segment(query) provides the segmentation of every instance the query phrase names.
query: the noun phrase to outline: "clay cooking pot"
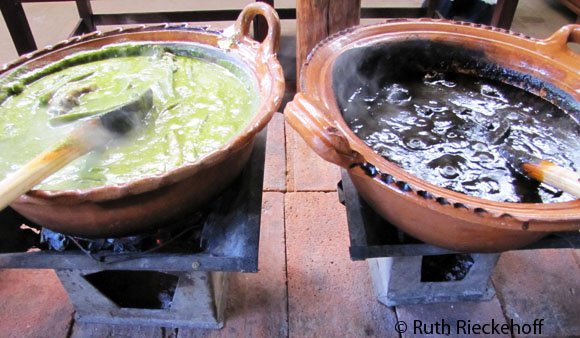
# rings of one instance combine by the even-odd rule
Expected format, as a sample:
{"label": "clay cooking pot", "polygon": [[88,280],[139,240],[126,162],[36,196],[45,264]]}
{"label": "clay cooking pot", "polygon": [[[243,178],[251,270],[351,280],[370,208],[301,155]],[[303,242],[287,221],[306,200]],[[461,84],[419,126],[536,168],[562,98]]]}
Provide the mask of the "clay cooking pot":
{"label": "clay cooking pot", "polygon": [[[199,48],[206,49],[210,55],[209,60],[217,60],[221,58],[242,70],[255,85],[255,95],[260,98],[257,110],[250,122],[243,130],[219,149],[203,156],[193,163],[187,163],[163,174],[136,180],[120,185],[106,186],[83,190],[33,190],[17,199],[11,206],[25,217],[50,229],[63,233],[87,237],[111,237],[127,235],[150,229],[192,211],[213,199],[237,177],[249,158],[252,151],[255,135],[264,128],[280,104],[284,90],[283,72],[276,56],[280,33],[278,14],[268,5],[261,3],[253,3],[244,8],[234,25],[221,32],[185,24],[148,25],[102,33],[98,32],[70,39],[24,56],[0,69],[0,76],[6,76],[15,71],[36,69],[75,53],[100,48],[107,45],[124,42],[141,42],[181,44],[187,49],[187,44],[194,44]],[[262,15],[266,18],[269,28],[267,36],[262,44],[248,36],[251,22],[256,15]]]}
{"label": "clay cooking pot", "polygon": [[[579,56],[567,47],[569,41],[580,42],[580,25],[567,25],[545,40],[538,40],[500,29],[473,24],[427,19],[399,19],[375,25],[352,28],[339,33],[320,43],[309,56],[302,70],[299,82],[300,91],[286,108],[285,115],[289,123],[321,157],[346,169],[361,196],[383,217],[407,233],[428,243],[455,250],[475,252],[500,251],[522,247],[554,231],[571,231],[580,229],[580,200],[560,203],[541,204],[496,202],[466,195],[442,188],[414,176],[377,154],[352,132],[342,117],[339,102],[349,90],[373,81],[382,81],[393,73],[416,69],[466,73],[504,82],[541,96],[569,113],[576,121],[580,121],[580,69]],[[356,77],[349,73],[349,67],[363,68],[363,76]]]}

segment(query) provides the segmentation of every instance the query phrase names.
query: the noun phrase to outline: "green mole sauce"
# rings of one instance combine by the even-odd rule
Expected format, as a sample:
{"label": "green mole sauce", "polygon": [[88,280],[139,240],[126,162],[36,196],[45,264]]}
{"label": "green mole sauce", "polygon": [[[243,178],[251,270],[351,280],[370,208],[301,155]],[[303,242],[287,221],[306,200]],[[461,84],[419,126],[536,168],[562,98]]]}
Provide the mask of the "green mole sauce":
{"label": "green mole sauce", "polygon": [[[520,89],[495,81],[449,73],[426,73],[417,78],[409,78],[407,82],[387,83],[377,90],[363,87],[354,90],[341,110],[350,128],[375,151],[414,175],[439,186],[469,195],[497,201],[546,203],[569,201],[576,198],[529,179],[513,168],[502,155],[501,149],[515,149],[532,155],[537,158],[550,160],[562,166],[578,171],[580,167],[580,124],[568,114],[541,98]],[[498,124],[508,124],[510,131],[498,144],[493,144],[486,135],[496,129]]]}
{"label": "green mole sauce", "polygon": [[2,179],[41,152],[60,141],[79,123],[131,100],[151,88],[153,95],[153,107],[146,117],[143,129],[105,149],[93,151],[76,160],[45,180],[36,188],[49,190],[64,189],[81,189],[123,183],[142,177],[160,174],[197,159],[219,148],[244,128],[254,115],[259,100],[255,94],[255,83],[236,66],[227,62],[212,62],[198,56],[204,54],[199,51],[175,52],[169,47],[128,44],[105,47],[98,51],[81,53],[39,70],[13,76],[0,82],[0,175]]}

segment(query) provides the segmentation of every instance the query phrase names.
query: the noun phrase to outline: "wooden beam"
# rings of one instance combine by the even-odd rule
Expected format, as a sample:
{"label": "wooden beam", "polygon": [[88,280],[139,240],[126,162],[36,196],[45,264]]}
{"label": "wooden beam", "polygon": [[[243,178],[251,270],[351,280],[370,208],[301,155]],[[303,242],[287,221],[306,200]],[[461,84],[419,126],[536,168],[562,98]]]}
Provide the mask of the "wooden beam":
{"label": "wooden beam", "polygon": [[360,10],[361,0],[298,0],[296,4],[297,28],[297,44],[296,48],[297,68],[297,79],[299,79],[301,68],[312,48],[320,41],[332,34],[346,28],[359,24],[360,20]]}
{"label": "wooden beam", "polygon": [[90,0],[76,0],[77,8],[79,16],[83,22],[83,27],[84,25],[85,32],[88,32],[96,30],[96,27],[93,18],[93,12]]}
{"label": "wooden beam", "polygon": [[20,0],[0,0],[0,8],[10,34],[18,54],[21,55],[36,50],[37,48],[35,41]]}
{"label": "wooden beam", "polygon": [[494,26],[506,29],[510,29],[516,9],[518,4],[518,0],[498,0],[495,6],[491,22],[491,25]]}

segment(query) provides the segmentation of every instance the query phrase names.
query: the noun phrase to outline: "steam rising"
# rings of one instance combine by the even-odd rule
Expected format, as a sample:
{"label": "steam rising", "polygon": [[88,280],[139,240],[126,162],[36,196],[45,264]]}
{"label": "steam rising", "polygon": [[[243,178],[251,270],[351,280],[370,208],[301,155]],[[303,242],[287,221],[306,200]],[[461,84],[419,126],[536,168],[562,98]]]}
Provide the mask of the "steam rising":
{"label": "steam rising", "polygon": [[[347,123],[355,133],[379,154],[410,172],[430,182],[449,189],[494,200],[519,202],[568,201],[575,197],[535,185],[526,178],[513,172],[500,151],[504,144],[537,157],[547,159],[566,167],[580,169],[580,114],[579,103],[567,94],[545,82],[541,82],[529,76],[500,68],[485,58],[483,53],[456,46],[428,41],[401,41],[349,50],[340,55],[334,64],[332,84],[337,102]],[[486,78],[524,83],[530,91],[547,93],[546,98],[567,109],[567,113],[537,97],[495,81],[478,79],[470,75],[479,75]],[[492,142],[494,128],[499,127],[492,121],[503,121],[511,126],[511,134],[500,139],[499,145]]]}

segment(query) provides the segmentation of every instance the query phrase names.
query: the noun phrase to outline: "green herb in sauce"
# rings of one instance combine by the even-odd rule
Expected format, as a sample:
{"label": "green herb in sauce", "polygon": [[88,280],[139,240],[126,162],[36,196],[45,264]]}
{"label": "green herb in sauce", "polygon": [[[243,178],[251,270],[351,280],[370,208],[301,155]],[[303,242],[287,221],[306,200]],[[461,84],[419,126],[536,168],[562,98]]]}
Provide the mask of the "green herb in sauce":
{"label": "green herb in sauce", "polygon": [[[16,78],[0,81],[0,93],[9,93],[0,104],[0,179],[4,177],[65,136],[77,123],[127,102],[149,88],[153,90],[154,106],[148,115],[145,129],[133,138],[121,141],[101,151],[95,151],[75,161],[44,181],[38,188],[50,190],[63,189],[79,189],[123,183],[142,177],[159,174],[193,161],[219,148],[243,129],[253,116],[258,103],[253,82],[243,78],[237,66],[220,64],[196,57],[189,57],[187,53],[156,46],[144,46],[139,57],[135,45],[106,47],[102,50],[66,59],[45,69],[23,74]],[[24,85],[20,94],[11,90],[16,84]],[[115,52],[115,47],[124,52]]]}

